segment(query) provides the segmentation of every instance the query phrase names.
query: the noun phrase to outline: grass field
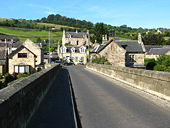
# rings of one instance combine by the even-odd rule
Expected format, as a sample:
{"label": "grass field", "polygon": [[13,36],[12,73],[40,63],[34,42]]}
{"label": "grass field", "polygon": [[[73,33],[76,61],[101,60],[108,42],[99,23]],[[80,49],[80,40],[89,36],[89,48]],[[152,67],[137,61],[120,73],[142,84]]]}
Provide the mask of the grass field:
{"label": "grass field", "polygon": [[[41,38],[43,40],[48,39],[48,36],[49,32],[47,31],[43,31],[45,30],[41,31],[37,30],[25,29],[18,28],[4,27],[0,27],[0,33],[3,34],[12,35],[16,36],[21,40],[19,41],[24,41],[29,38],[30,39],[34,42],[38,39],[36,38]],[[61,40],[62,36],[62,32],[52,32],[52,40],[56,41]]]}
{"label": "grass field", "polygon": [[75,29],[75,27],[66,26],[62,25],[58,25],[47,23],[38,23],[36,24],[43,25],[51,27],[58,29],[63,28],[70,28]]}
{"label": "grass field", "polygon": [[166,40],[170,39],[170,37],[164,37],[165,41]]}

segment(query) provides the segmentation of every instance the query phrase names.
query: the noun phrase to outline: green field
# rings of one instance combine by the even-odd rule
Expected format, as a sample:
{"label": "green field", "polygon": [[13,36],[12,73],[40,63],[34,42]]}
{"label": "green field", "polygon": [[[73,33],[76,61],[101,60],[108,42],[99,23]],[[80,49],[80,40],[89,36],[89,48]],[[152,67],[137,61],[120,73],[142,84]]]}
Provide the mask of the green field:
{"label": "green field", "polygon": [[[43,31],[31,29],[14,28],[10,27],[0,27],[0,33],[3,34],[12,35],[17,36],[20,40],[21,41],[25,41],[26,39],[30,39],[34,42],[38,39],[36,38],[41,38],[43,40],[48,39],[49,32],[48,31],[44,31],[43,29]],[[52,32],[52,41],[53,39],[56,43],[56,41],[60,41],[62,37],[62,32]]]}
{"label": "green field", "polygon": [[66,28],[77,29],[74,27],[67,26],[61,25],[59,25],[47,23],[38,23],[36,24],[48,26],[54,28],[58,29],[62,28]]}
{"label": "green field", "polygon": [[164,37],[165,40],[169,40],[170,38],[170,37]]}

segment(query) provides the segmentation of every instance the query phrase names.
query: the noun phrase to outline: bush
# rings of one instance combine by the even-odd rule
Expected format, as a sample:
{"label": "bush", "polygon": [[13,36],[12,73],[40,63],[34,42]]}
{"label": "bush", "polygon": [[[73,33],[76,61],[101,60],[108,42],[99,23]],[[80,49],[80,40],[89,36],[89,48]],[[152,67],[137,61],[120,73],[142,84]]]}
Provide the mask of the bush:
{"label": "bush", "polygon": [[105,57],[97,57],[93,59],[92,62],[92,63],[101,64],[111,65]]}
{"label": "bush", "polygon": [[156,67],[155,65],[154,70],[161,71],[163,71],[170,72],[170,55],[160,55],[160,56],[156,61]]}
{"label": "bush", "polygon": [[26,73],[22,74],[22,73],[18,74],[15,76],[19,79],[25,77],[27,77],[31,74]]}
{"label": "bush", "polygon": [[14,79],[15,81],[15,77],[14,76],[9,74],[10,73],[6,73],[4,76],[5,80],[5,83],[4,81],[5,86],[9,83],[13,81]]}
{"label": "bush", "polygon": [[3,77],[2,73],[1,75],[0,73],[0,79],[4,78]]}
{"label": "bush", "polygon": [[145,58],[144,63],[146,67],[147,70],[153,70],[155,65],[156,65],[155,59]]}
{"label": "bush", "polygon": [[4,86],[5,85],[1,82],[3,81],[0,81],[0,88],[1,90]]}
{"label": "bush", "polygon": [[159,71],[165,71],[166,67],[163,65],[156,65],[154,68],[154,70]]}

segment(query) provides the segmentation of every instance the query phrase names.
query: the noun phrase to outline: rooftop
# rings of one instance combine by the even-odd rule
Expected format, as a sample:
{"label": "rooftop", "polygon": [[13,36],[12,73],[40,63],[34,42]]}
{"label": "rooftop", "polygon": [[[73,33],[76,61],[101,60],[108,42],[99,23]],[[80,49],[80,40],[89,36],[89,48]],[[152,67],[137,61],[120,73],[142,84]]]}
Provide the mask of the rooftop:
{"label": "rooftop", "polygon": [[74,38],[83,38],[88,37],[88,33],[84,32],[66,32],[65,35],[66,38],[71,38],[69,37]]}

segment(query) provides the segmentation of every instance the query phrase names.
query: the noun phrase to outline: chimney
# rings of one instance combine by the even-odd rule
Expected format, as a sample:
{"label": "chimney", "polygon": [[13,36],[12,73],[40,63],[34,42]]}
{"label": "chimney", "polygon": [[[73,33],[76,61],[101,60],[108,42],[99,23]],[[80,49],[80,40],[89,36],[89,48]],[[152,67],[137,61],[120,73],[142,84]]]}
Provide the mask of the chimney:
{"label": "chimney", "polygon": [[141,34],[139,32],[138,37],[138,43],[141,44],[143,51],[146,52],[146,51],[145,47],[143,43]]}
{"label": "chimney", "polygon": [[138,42],[139,44],[144,43],[142,41],[142,37],[140,33],[138,33]]}

